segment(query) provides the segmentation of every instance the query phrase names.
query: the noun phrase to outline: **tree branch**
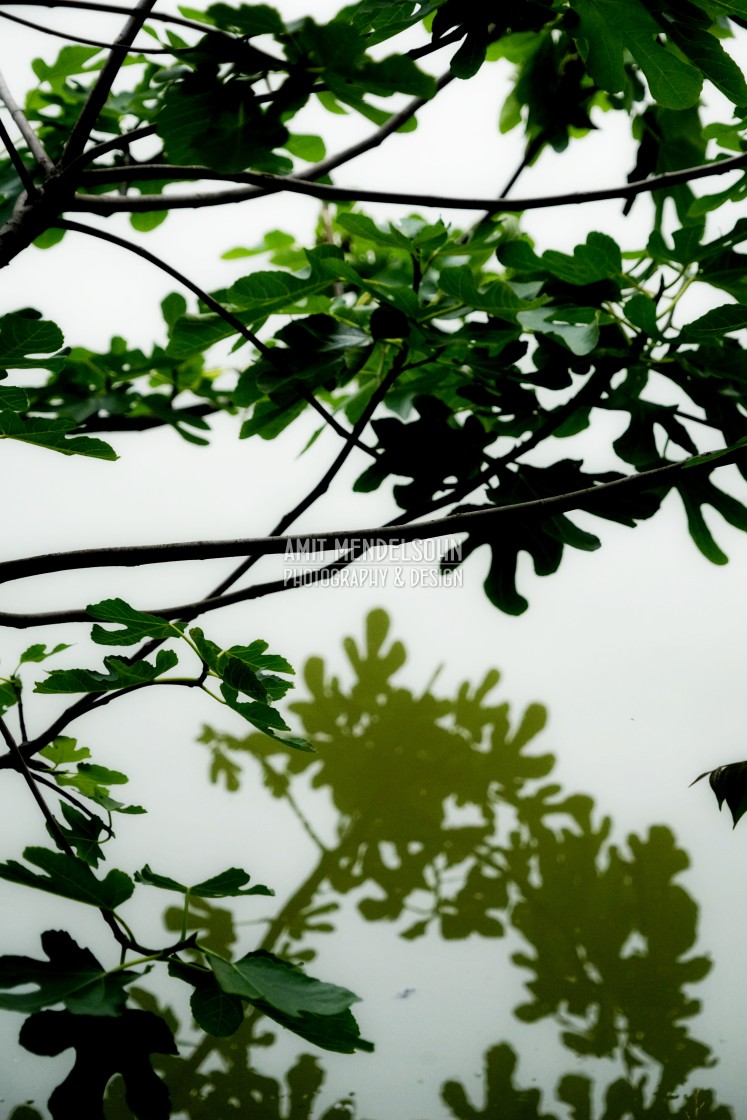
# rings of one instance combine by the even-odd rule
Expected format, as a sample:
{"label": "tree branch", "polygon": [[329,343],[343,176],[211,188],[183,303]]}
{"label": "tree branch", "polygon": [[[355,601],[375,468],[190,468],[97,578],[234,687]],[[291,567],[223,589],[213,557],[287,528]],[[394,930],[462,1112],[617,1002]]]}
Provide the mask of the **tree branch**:
{"label": "tree branch", "polygon": [[[0,8],[8,5],[50,8],[58,8],[79,10],[131,16],[133,12],[133,6],[97,2],[93,0],[0,0]],[[146,15],[148,20],[182,26],[198,31],[204,35],[214,29],[212,25],[191,20],[184,17],[168,14],[151,12]]]}
{"label": "tree branch", "polygon": [[23,753],[10,732],[4,720],[0,717],[0,734],[8,747],[10,753],[6,756],[9,768],[15,769],[21,774],[37,804],[58,847],[69,856],[75,856],[73,849],[62,832],[58,823],[42,795],[32,774]]}
{"label": "tree branch", "polygon": [[[62,571],[222,558],[245,554],[275,555],[307,545],[313,552],[334,551],[355,546],[359,555],[375,544],[428,539],[481,529],[496,533],[508,522],[530,518],[542,519],[597,504],[600,496],[614,491],[657,488],[676,478],[685,470],[700,473],[745,460],[747,452],[744,448],[735,448],[712,460],[697,456],[567,493],[557,494],[504,506],[494,506],[476,511],[452,514],[425,522],[381,525],[365,529],[341,529],[312,534],[308,533],[208,542],[199,541],[145,546],[123,546],[46,554],[0,563],[0,582]],[[178,617],[186,608],[171,608],[151,611],[161,617]],[[43,617],[0,614],[0,625],[20,625],[8,619]],[[225,603],[239,601],[237,597],[225,596]]]}
{"label": "tree branch", "polygon": [[8,153],[10,159],[29,198],[33,197],[37,193],[37,189],[6,128],[2,118],[0,118],[0,139],[4,145]]}
{"label": "tree branch", "polygon": [[91,89],[81,112],[72,129],[60,161],[61,167],[66,167],[83,152],[93,129],[110,93],[114,81],[127,56],[128,50],[142,26],[156,0],[139,0],[122,31],[111,48],[108,58]]}
{"label": "tree branch", "polygon": [[[296,506],[283,516],[273,529],[270,535],[274,537],[281,534],[319,498],[326,492],[357,444],[357,440],[386,394],[388,390],[405,367],[406,351],[402,350],[395,359],[390,370],[380,383],[354,427],[347,442],[322,478]],[[256,563],[261,554],[255,553],[246,558],[231,574],[214,588],[207,596],[212,599],[223,594]]]}
{"label": "tree branch", "polygon": [[41,169],[48,174],[53,171],[54,166],[21,108],[15,101],[2,74],[0,72],[0,100],[4,103],[35,160]]}
{"label": "tree branch", "polygon": [[[243,324],[240,319],[183,274],[149,251],[134,243],[102,230],[65,220],[53,222],[55,227],[89,235],[126,249],[146,260],[177,280],[194,293],[198,298],[255,347],[275,368],[287,375],[281,351],[276,351],[263,343],[256,334]],[[331,428],[347,441],[351,434],[345,430],[336,419],[299,380],[298,385],[299,393],[308,404],[313,407]],[[377,452],[357,440],[355,445],[375,458]]]}
{"label": "tree branch", "polygon": [[[4,11],[0,11],[0,19],[4,19],[54,37],[70,42],[97,47],[101,49],[109,50],[113,48],[115,44],[85,37],[51,28],[45,26]],[[144,54],[159,54],[174,55],[173,49],[160,47],[127,47],[127,53]]]}
{"label": "tree branch", "polygon": [[[200,167],[171,168],[167,165],[152,165],[154,177],[168,178],[172,170],[185,178],[240,182],[265,187],[266,194],[284,191],[311,196],[323,200],[404,204],[445,209],[483,210],[487,213],[515,212],[631,197],[742,169],[747,165],[747,153],[678,171],[669,172],[610,188],[518,199],[500,198],[496,199],[474,198],[348,188],[313,183],[301,177],[278,176],[267,173],[249,172],[231,175]],[[120,212],[144,212],[206,207],[243,201],[255,196],[254,190],[238,188],[212,192],[199,192],[189,195],[150,195],[111,197],[83,194],[76,194],[68,209],[107,215]]]}

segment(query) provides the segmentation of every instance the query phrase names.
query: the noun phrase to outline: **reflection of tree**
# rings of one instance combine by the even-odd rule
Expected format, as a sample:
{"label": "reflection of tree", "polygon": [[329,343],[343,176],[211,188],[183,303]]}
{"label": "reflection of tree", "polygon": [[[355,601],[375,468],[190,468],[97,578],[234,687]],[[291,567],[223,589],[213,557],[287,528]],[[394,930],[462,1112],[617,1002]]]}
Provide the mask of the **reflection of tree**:
{"label": "reflection of tree", "polygon": [[[688,862],[667,828],[653,827],[646,838],[630,836],[627,851],[609,843],[610,821],[594,822],[590,797],[563,795],[560,786],[546,782],[555,762],[550,754],[529,753],[529,743],[545,724],[545,710],[533,704],[512,730],[507,704],[488,700],[500,677],[492,670],[476,689],[464,683],[452,699],[436,696],[432,686],[418,696],[392,682],[406,655],[398,641],[386,646],[389,622],[383,611],[374,611],[367,619],[365,647],[344,642],[355,680],[346,688],[314,657],[304,671],[310,696],[293,707],[320,750],[317,756],[288,751],[259,734],[240,740],[207,729],[201,737],[212,753],[212,776],[234,790],[241,786],[243,765],[257,765],[269,792],[292,807],[318,851],[316,866],[271,921],[261,946],[303,961],[313,958],[315,937],[331,931],[340,899],[354,890],[359,911],[366,921],[397,921],[401,936],[414,941],[433,927],[445,938],[500,937],[510,924],[526,943],[512,959],[529,973],[527,1001],[515,1011],[526,1023],[550,1016],[559,1024],[563,1044],[584,1059],[615,1057],[626,1074],[607,1086],[601,1113],[592,1080],[575,1074],[561,1078],[555,1094],[575,1120],[727,1119],[730,1113],[698,1090],[678,1106],[671,1101],[673,1091],[710,1060],[709,1048],[689,1035],[688,1022],[700,1005],[685,995],[684,986],[701,980],[710,968],[707,958],[688,956],[696,937],[697,905],[674,880]],[[259,1072],[258,1052],[274,1040],[256,1010],[230,1039],[205,1037],[189,1055],[157,1057],[155,1064],[167,1074],[175,1112],[200,1120],[245,1116],[262,1120],[347,1120],[355,1115],[353,1103],[344,1100],[321,1114],[314,1108],[325,1076],[316,1059],[303,1055],[285,1075],[285,1086]],[[503,1043],[485,1055],[484,1105],[473,1106],[463,1086],[449,1080],[441,1089],[442,1101],[457,1120],[556,1120],[541,1108],[539,1091],[515,1085],[515,1051]],[[303,774],[330,797],[336,814],[334,843],[320,841],[296,798]],[[225,953],[236,939],[230,913],[197,899],[190,915],[204,942]],[[128,1115],[115,1088],[106,1113],[113,1120]],[[165,915],[171,929],[179,927],[182,911]],[[156,1010],[153,997],[140,993],[141,1007]]]}

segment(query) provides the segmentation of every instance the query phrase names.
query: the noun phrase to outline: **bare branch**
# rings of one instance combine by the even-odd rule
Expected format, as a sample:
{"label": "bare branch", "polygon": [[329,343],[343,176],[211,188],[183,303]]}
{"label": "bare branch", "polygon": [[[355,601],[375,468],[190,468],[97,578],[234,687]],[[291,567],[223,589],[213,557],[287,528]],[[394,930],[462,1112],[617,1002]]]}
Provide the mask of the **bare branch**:
{"label": "bare branch", "polygon": [[[4,19],[30,28],[53,37],[59,38],[67,42],[72,42],[97,47],[101,49],[109,50],[115,47],[113,43],[85,37],[51,28],[23,18],[0,10],[0,19]],[[142,54],[164,54],[173,56],[174,52],[171,48],[155,47],[127,47],[127,53]]]}
{"label": "bare branch", "polygon": [[69,165],[75,158],[83,153],[91,133],[111,91],[112,85],[121,67],[127,56],[128,50],[142,26],[156,0],[139,0],[125,26],[110,50],[108,58],[91,89],[81,112],[71,132],[60,161],[62,167]]}
{"label": "bare branch", "polygon": [[[281,534],[319,498],[325,493],[347,460],[363,431],[380,403],[393,383],[405,367],[406,351],[403,350],[395,359],[390,370],[379,384],[354,427],[347,442],[322,478],[296,506],[283,516],[273,529],[270,535],[275,536]],[[214,598],[224,593],[255,564],[262,554],[256,553],[249,556],[226,578],[209,593],[208,598]]]}
{"label": "bare branch", "polygon": [[[8,5],[50,8],[59,8],[98,12],[131,16],[133,12],[133,6],[97,2],[93,0],[0,0],[0,8]],[[214,30],[211,25],[188,19],[180,16],[150,12],[146,18],[150,21],[159,22],[182,26],[198,31],[204,35],[209,31]]]}
{"label": "bare branch", "polygon": [[[300,177],[286,177],[256,172],[230,175],[199,167],[171,168],[167,165],[152,165],[154,177],[167,178],[175,171],[180,179],[216,179],[266,186],[265,194],[284,191],[306,195],[324,200],[405,204],[443,209],[483,210],[488,213],[515,212],[631,197],[742,169],[747,165],[747,153],[706,164],[667,173],[609,188],[519,199],[500,198],[496,199],[458,197],[337,187],[310,182]],[[199,192],[189,195],[146,195],[111,198],[84,194],[77,194],[68,209],[108,215],[119,212],[143,212],[207,207],[243,201],[254,196],[255,192],[247,188],[212,192]]]}
{"label": "bare branch", "polygon": [[24,113],[13,97],[1,72],[0,74],[0,100],[4,103],[34,158],[41,169],[48,174],[55,168],[52,161],[45,151]]}
{"label": "bare branch", "polygon": [[[359,555],[374,544],[430,539],[478,530],[496,532],[507,521],[546,517],[595,506],[601,496],[614,491],[658,488],[676,478],[685,470],[708,473],[712,470],[747,458],[745,448],[735,448],[712,460],[697,456],[578,490],[502,506],[492,506],[476,511],[453,514],[423,522],[381,525],[364,529],[339,529],[319,532],[209,542],[199,541],[140,546],[123,546],[46,554],[0,563],[0,583],[60,571],[211,559],[256,553],[262,555],[282,554],[290,547],[307,545],[317,551],[337,551],[344,539],[347,546],[355,546]],[[175,617],[183,608],[151,611],[163,617]],[[0,624],[13,625],[13,615],[1,614]]]}

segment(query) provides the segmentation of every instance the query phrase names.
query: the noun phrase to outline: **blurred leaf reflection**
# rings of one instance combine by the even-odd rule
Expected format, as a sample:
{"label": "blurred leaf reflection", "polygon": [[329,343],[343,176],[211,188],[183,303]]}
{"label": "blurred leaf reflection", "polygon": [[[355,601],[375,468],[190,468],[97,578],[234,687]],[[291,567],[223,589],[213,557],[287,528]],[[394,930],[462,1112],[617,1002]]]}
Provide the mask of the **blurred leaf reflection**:
{"label": "blurred leaf reflection", "polygon": [[[598,816],[588,795],[567,795],[549,780],[555,759],[531,745],[545,724],[546,710],[534,704],[513,724],[507,703],[491,699],[500,675],[492,669],[478,686],[461,685],[452,699],[437,694],[435,679],[417,695],[393,680],[407,660],[401,643],[389,640],[389,619],[382,610],[369,614],[362,646],[349,637],[344,644],[352,675],[348,683],[329,673],[320,658],[310,658],[304,672],[309,696],[292,707],[320,753],[288,752],[259,733],[240,740],[207,728],[200,739],[211,753],[211,776],[233,793],[260,776],[272,796],[288,804],[305,829],[315,866],[270,922],[261,946],[297,960],[312,960],[319,937],[332,934],[343,897],[352,893],[363,920],[394,923],[399,936],[414,941],[433,930],[449,941],[470,937],[499,938],[512,931],[513,962],[525,973],[527,997],[514,1012],[525,1024],[546,1018],[558,1024],[560,1042],[572,1052],[573,1073],[559,1079],[551,1101],[517,1085],[517,1057],[510,1044],[500,1042],[485,1054],[481,1104],[456,1080],[433,1085],[434,1111],[463,1120],[645,1120],[728,1120],[732,1111],[716,1104],[711,1091],[683,1089],[695,1070],[714,1063],[708,1047],[690,1034],[689,1025],[700,1005],[684,991],[710,971],[707,957],[693,955],[698,907],[675,879],[689,864],[667,827],[653,826],[646,837],[630,836],[625,847],[610,843],[611,822]],[[255,1011],[232,1039],[203,1038],[189,1055],[156,1059],[168,1077],[175,1113],[196,1120],[241,1116],[259,1120],[349,1120],[358,1115],[350,1098],[322,1112],[315,1109],[325,1076],[318,1059],[303,1054],[280,1081],[261,1074],[262,1051],[275,1037]],[[200,900],[192,909],[192,927],[223,953],[235,939],[230,913]],[[309,818],[325,819],[313,804],[315,796],[334,809],[321,837]],[[113,1090],[107,1114],[112,1120],[129,1115]],[[178,929],[182,911],[165,914],[169,929]],[[152,996],[139,993],[142,1009],[158,1010]],[[391,1115],[392,1101],[381,1100],[380,1117]]]}

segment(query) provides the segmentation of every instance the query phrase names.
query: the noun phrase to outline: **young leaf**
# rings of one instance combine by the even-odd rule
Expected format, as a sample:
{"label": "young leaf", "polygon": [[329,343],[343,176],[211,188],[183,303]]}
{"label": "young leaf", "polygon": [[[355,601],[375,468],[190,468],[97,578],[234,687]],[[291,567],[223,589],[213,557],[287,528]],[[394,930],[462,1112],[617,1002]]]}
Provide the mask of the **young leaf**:
{"label": "young leaf", "polygon": [[[102,820],[96,816],[83,813],[67,802],[63,800],[59,806],[69,826],[67,827],[58,821],[58,827],[78,856],[91,866],[95,868],[104,857],[103,851],[99,842],[100,835],[108,829]],[[52,831],[48,827],[52,840],[57,839]]]}
{"label": "young leaf", "polygon": [[106,630],[97,624],[93,626],[91,634],[93,641],[99,644],[118,645],[128,645],[137,643],[146,638],[155,638],[163,640],[173,637],[180,637],[181,633],[177,626],[159,617],[137,610],[120,598],[106,600],[89,606],[85,609],[93,618],[117,624],[124,629]]}
{"label": "young leaf", "polygon": [[67,434],[76,427],[75,422],[61,418],[45,419],[36,417],[28,418],[11,411],[0,411],[0,439],[14,439],[68,455],[78,454],[93,458],[112,461],[119,457],[110,445],[101,440],[85,436],[73,436]]}
{"label": "young leaf", "polygon": [[190,1007],[197,1023],[207,1033],[217,1037],[228,1037],[240,1027],[244,1018],[244,1004],[238,996],[226,993],[219,986],[212,972],[196,966],[187,964],[180,960],[172,959],[168,967],[169,974],[183,980],[195,988],[190,1001]]}
{"label": "young leaf", "polygon": [[65,772],[54,774],[59,785],[73,787],[82,795],[89,798],[110,812],[118,812],[131,815],[145,813],[145,809],[136,805],[127,805],[110,797],[109,786],[127,784],[128,778],[123,774],[95,764],[79,763],[75,773]]}
{"label": "young leaf", "polygon": [[60,736],[39,752],[41,756],[51,763],[55,767],[79,762],[90,757],[91,752],[87,747],[77,747],[77,740],[66,736]]}
{"label": "young leaf", "polygon": [[153,872],[146,864],[141,871],[135,873],[135,881],[168,890],[203,898],[215,898],[236,897],[252,895],[274,895],[274,891],[267,887],[259,884],[247,889],[243,889],[250,880],[249,874],[238,868],[231,868],[209,879],[189,887],[171,878]]}
{"label": "young leaf", "polygon": [[212,954],[208,954],[208,962],[222,991],[246,1000],[292,1031],[326,1049],[339,1052],[351,1052],[355,1049],[372,1049],[371,1044],[360,1038],[358,1026],[348,1008],[360,998],[353,993],[336,985],[319,981],[292,965],[263,950],[248,954],[234,963]]}
{"label": "young leaf", "polygon": [[104,656],[104,664],[109,673],[101,673],[93,670],[77,669],[50,671],[47,681],[37,682],[34,691],[38,693],[50,694],[67,693],[95,693],[136,687],[149,683],[178,664],[177,654],[169,650],[159,650],[154,664],[146,660],[134,661],[112,656]]}
{"label": "young leaf", "polygon": [[134,888],[132,880],[123,872],[113,868],[102,881],[94,875],[85,861],[77,857],[39,847],[27,847],[23,853],[24,859],[39,868],[46,874],[37,874],[13,859],[0,865],[0,879],[36,888],[110,911],[114,910],[132,896]]}

